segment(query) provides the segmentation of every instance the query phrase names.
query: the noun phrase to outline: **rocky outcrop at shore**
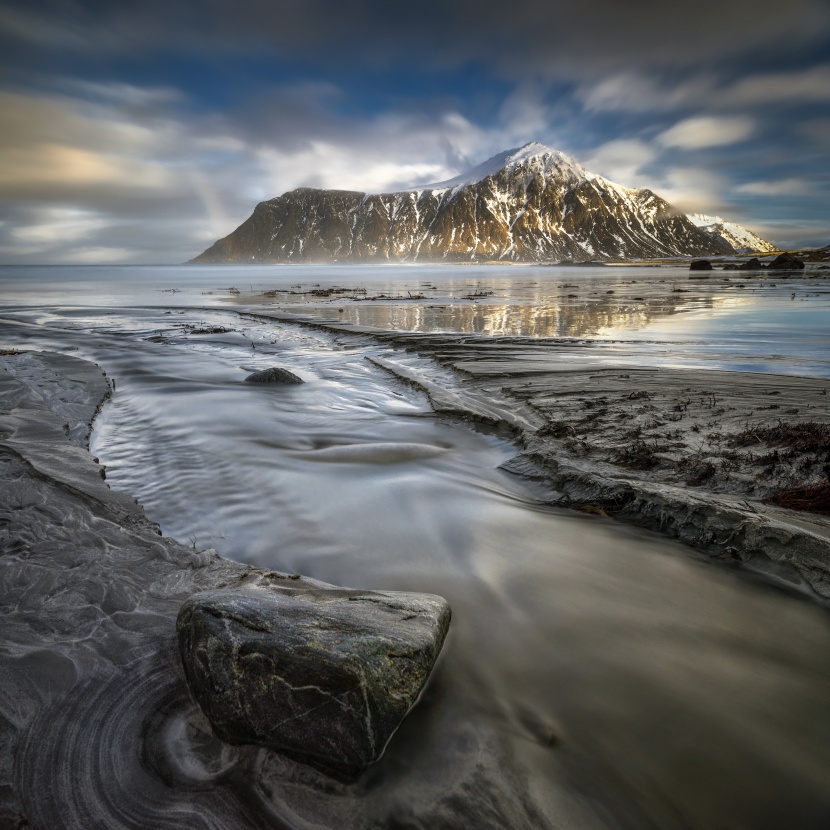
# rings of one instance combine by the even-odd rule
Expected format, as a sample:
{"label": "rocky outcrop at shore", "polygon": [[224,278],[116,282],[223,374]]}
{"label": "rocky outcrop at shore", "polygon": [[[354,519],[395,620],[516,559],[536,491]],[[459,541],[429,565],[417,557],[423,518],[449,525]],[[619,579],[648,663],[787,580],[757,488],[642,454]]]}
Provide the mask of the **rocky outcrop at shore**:
{"label": "rocky outcrop at shore", "polygon": [[767,269],[777,271],[787,271],[804,270],[805,266],[804,262],[794,255],[786,253],[782,253],[768,264]]}
{"label": "rocky outcrop at shore", "polygon": [[738,270],[755,271],[765,270],[766,266],[756,257],[753,257],[738,266]]}

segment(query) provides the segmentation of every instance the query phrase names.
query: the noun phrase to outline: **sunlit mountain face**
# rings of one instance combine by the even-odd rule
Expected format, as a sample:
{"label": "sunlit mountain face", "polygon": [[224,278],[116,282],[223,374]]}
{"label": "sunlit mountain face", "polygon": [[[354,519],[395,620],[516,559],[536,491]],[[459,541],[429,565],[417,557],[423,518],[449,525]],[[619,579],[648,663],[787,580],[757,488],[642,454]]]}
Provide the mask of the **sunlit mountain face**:
{"label": "sunlit mountain face", "polygon": [[194,259],[196,263],[228,263],[374,260],[387,261],[546,261],[734,254],[742,244],[769,251],[773,246],[744,230],[741,237],[717,231],[718,225],[702,227],[648,189],[626,188],[590,172],[565,154],[534,142],[501,154],[450,180],[385,194],[301,188],[259,205],[245,224]]}

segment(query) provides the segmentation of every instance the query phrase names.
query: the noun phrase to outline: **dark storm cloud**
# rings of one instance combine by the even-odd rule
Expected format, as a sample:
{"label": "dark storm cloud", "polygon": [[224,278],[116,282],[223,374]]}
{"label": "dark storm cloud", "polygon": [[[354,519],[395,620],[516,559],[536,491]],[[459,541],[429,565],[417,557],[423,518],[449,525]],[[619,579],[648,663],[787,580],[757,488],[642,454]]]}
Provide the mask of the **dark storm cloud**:
{"label": "dark storm cloud", "polygon": [[746,54],[762,46],[775,50],[767,59],[821,42],[830,24],[830,6],[823,0],[701,0],[687,5],[663,0],[563,2],[519,0],[506,5],[502,0],[424,0],[418,3],[390,3],[385,0],[256,0],[185,2],[147,1],[140,3],[38,0],[6,4],[0,13],[0,27],[15,41],[46,48],[104,53],[147,52],[172,49],[221,53],[257,50],[295,60],[309,60],[329,67],[353,62],[396,66],[407,60],[422,68],[452,66],[476,59],[512,76],[530,73],[592,76],[614,69],[653,65],[682,66]]}

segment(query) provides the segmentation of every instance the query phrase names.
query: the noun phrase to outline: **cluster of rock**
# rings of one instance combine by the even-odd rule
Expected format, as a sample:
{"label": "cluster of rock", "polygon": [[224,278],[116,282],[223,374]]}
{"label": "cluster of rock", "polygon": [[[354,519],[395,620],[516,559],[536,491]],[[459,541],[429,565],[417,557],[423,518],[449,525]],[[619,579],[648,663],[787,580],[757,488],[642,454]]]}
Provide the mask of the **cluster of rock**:
{"label": "cluster of rock", "polygon": [[816,249],[810,252],[806,257],[807,260],[813,262],[826,262],[830,261],[830,244],[821,248]]}
{"label": "cluster of rock", "polygon": [[[724,264],[721,270],[730,271],[795,271],[805,269],[805,264],[800,258],[788,253],[783,253],[767,264],[762,263],[756,256],[741,264],[731,263]],[[713,267],[711,261],[704,259],[691,261],[689,271],[712,271]]]}

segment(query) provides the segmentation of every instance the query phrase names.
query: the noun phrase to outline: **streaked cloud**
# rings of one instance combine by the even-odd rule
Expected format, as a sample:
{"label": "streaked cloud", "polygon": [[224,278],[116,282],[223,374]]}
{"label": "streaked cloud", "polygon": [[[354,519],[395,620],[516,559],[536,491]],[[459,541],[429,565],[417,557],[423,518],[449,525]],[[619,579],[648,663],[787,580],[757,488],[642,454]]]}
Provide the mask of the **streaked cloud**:
{"label": "streaked cloud", "polygon": [[666,83],[665,79],[638,72],[628,71],[579,85],[576,94],[585,110],[592,112],[620,112],[645,113],[678,109],[683,106],[696,105],[710,96],[714,85],[714,79],[707,75],[691,78],[679,83]]}
{"label": "streaked cloud", "polygon": [[789,104],[830,101],[830,65],[822,64],[800,71],[753,74],[747,76],[719,91],[714,98],[714,102],[721,106],[735,107],[768,106],[774,104]]}
{"label": "streaked cloud", "polygon": [[780,49],[818,44],[830,21],[826,0],[790,0],[786,5],[774,0],[703,0],[685,6],[653,0],[624,4],[614,0],[586,0],[576,3],[553,0],[515,0],[507,8],[501,0],[424,0],[417,4],[390,4],[384,0],[361,0],[355,3],[332,3],[325,0],[282,1],[256,0],[205,3],[146,0],[139,4],[104,0],[95,4],[69,3],[64,0],[30,0],[9,3],[0,12],[0,30],[33,48],[63,48],[85,56],[152,55],[174,49],[183,54],[209,51],[221,56],[258,54],[297,60],[310,54],[318,65],[332,69],[356,61],[368,66],[386,67],[427,56],[432,65],[444,69],[484,58],[498,71],[508,77],[598,77],[620,67],[693,66],[724,55],[750,54],[760,45],[774,44]]}
{"label": "streaked cloud", "polygon": [[830,101],[830,64],[820,63],[808,68],[773,73],[756,71],[755,65],[747,67],[739,79],[719,77],[715,71],[704,71],[693,77],[680,80],[658,74],[650,74],[640,71],[627,71],[581,84],[576,93],[585,110],[591,112],[621,112],[644,113],[676,110],[686,108],[761,110],[771,105],[791,108],[805,103]]}
{"label": "streaked cloud", "polygon": [[739,185],[735,188],[736,192],[754,195],[772,196],[806,194],[812,189],[811,183],[802,179],[794,178],[771,181],[760,181],[750,182]]}
{"label": "streaked cloud", "polygon": [[818,220],[800,220],[795,222],[784,219],[780,220],[755,222],[751,223],[750,229],[766,240],[773,240],[784,249],[795,249],[803,247],[814,247],[817,240],[828,239],[828,223]]}
{"label": "streaked cloud", "polygon": [[691,150],[733,144],[747,139],[755,132],[755,120],[747,116],[720,117],[716,116],[697,116],[682,120],[658,135],[657,141],[665,146]]}
{"label": "streaked cloud", "polygon": [[643,175],[643,168],[655,160],[657,153],[651,145],[640,139],[616,139],[601,145],[591,151],[584,160],[584,164],[590,171],[598,173],[611,180],[628,187],[647,186],[648,177]]}
{"label": "streaked cloud", "polygon": [[672,204],[685,212],[700,212],[712,214],[727,213],[727,218],[731,218],[727,209],[728,203],[724,198],[724,183],[718,175],[704,168],[690,167],[668,167],[655,178],[651,189]]}
{"label": "streaked cloud", "polygon": [[5,192],[25,197],[26,193],[35,189],[49,188],[58,191],[65,187],[85,186],[132,187],[140,189],[165,187],[168,182],[166,171],[160,165],[128,157],[91,151],[82,148],[63,145],[42,143],[5,150],[4,164],[0,168],[0,186]]}

